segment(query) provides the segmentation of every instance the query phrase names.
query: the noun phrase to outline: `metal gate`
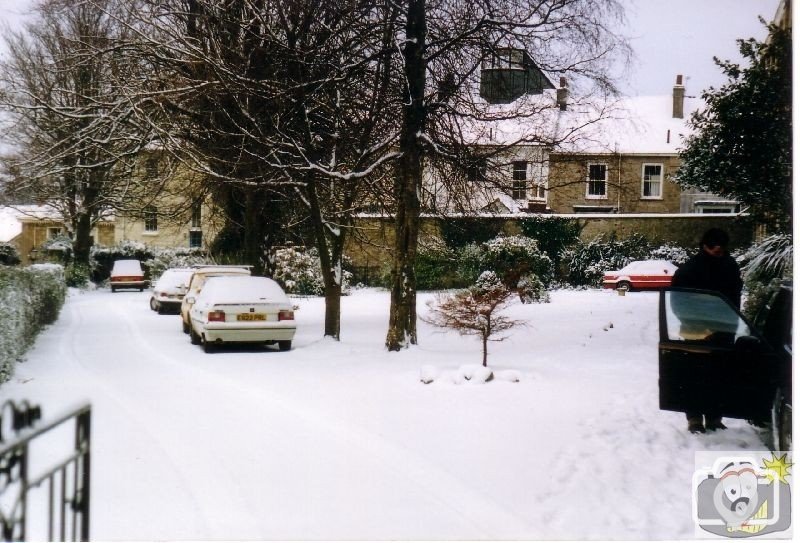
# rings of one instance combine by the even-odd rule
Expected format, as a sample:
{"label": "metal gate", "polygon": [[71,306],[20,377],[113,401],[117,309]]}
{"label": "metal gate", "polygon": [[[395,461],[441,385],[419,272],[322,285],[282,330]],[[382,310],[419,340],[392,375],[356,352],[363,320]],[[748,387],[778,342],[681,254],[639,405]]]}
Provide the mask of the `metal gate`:
{"label": "metal gate", "polygon": [[42,417],[41,408],[26,401],[16,403],[10,400],[0,405],[0,539],[7,541],[24,541],[30,539],[56,541],[89,541],[90,484],[90,449],[91,405],[85,404],[51,421],[39,424]]}

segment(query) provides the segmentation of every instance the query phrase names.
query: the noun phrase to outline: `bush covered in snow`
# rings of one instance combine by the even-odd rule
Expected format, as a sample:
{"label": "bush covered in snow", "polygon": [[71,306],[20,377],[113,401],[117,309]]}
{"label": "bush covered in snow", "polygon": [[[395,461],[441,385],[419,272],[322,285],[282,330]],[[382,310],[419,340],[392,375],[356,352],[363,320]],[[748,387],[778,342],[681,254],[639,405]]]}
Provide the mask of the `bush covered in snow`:
{"label": "bush covered in snow", "polygon": [[604,271],[620,269],[631,261],[648,259],[650,252],[650,245],[644,237],[639,234],[635,234],[623,240],[618,240],[613,236],[607,240],[599,236],[588,242],[580,241],[572,248],[565,251],[563,257],[566,267],[567,280],[570,285],[595,287],[600,285]]}
{"label": "bush covered in snow", "polygon": [[73,262],[65,267],[65,280],[68,287],[84,288],[89,284],[91,276],[91,269],[88,265],[75,263]]}
{"label": "bush covered in snow", "polygon": [[554,270],[551,259],[539,249],[536,240],[523,236],[499,236],[481,244],[467,244],[458,251],[455,258],[457,276],[460,280],[458,287],[470,285],[485,271],[490,271],[498,276],[506,287],[513,291],[524,289],[528,294],[519,293],[523,302],[534,301],[545,301],[546,296],[542,295],[541,290],[546,288],[553,280]]}
{"label": "bush covered in snow", "polygon": [[654,260],[667,260],[678,266],[688,261],[692,253],[685,248],[671,244],[665,244],[658,247],[652,248],[647,258]]}
{"label": "bush covered in snow", "polygon": [[149,277],[152,284],[160,278],[164,271],[170,268],[182,268],[211,263],[205,252],[199,248],[155,248],[153,251],[153,257],[144,261],[143,264],[149,271]]}
{"label": "bush covered in snow", "polygon": [[451,249],[441,240],[437,238],[421,241],[418,251],[415,266],[417,288],[421,290],[432,290],[463,287],[463,282],[457,271],[456,262],[456,252]]}
{"label": "bush covered in snow", "polygon": [[0,321],[3,325],[0,329],[0,383],[7,381],[12,374],[14,364],[30,346],[41,329],[56,320],[66,297],[66,287],[63,268],[59,265],[36,265],[25,268],[16,268],[0,267]]}
{"label": "bush covered in snow", "polygon": [[0,265],[18,265],[21,261],[19,254],[15,246],[9,243],[4,242],[0,242]]}
{"label": "bush covered in snow", "polygon": [[762,241],[755,243],[745,250],[738,259],[743,273],[746,295],[743,312],[747,317],[753,319],[758,311],[767,300],[768,295],[777,287],[780,282],[793,276],[793,237],[788,234],[776,234],[766,238]]}
{"label": "bush covered in snow", "polygon": [[[319,256],[315,248],[310,249],[290,247],[275,250],[272,258],[274,267],[273,278],[278,281],[287,293],[305,295],[324,295],[324,287]],[[346,270],[342,270],[342,294],[348,294],[353,273]]]}

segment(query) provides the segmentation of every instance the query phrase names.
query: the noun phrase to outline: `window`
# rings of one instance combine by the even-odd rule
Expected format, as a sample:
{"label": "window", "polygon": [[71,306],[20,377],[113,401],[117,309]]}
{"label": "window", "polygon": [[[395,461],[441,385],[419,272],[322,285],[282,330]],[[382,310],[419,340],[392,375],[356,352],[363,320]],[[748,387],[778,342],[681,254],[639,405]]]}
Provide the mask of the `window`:
{"label": "window", "polygon": [[661,164],[643,164],[642,183],[642,198],[647,198],[658,199],[662,198],[663,169]]}
{"label": "window", "polygon": [[501,49],[493,52],[482,62],[482,69],[489,69],[512,68],[521,69],[524,67],[525,51],[521,49]]}
{"label": "window", "polygon": [[191,228],[201,228],[201,212],[202,205],[199,201],[192,205],[191,222]]}
{"label": "window", "polygon": [[589,164],[588,169],[587,192],[586,194],[587,198],[602,199],[607,197],[606,187],[607,187],[607,164],[595,164]]}
{"label": "window", "polygon": [[153,178],[158,177],[159,173],[159,163],[158,158],[154,157],[149,157],[145,163],[146,176],[149,178]]}
{"label": "window", "polygon": [[147,206],[144,211],[144,228],[145,232],[158,232],[158,221],[157,210],[155,206]]}
{"label": "window", "polygon": [[487,160],[484,158],[475,158],[467,167],[467,180],[475,182],[480,181],[484,181],[486,178],[487,164]]}
{"label": "window", "polygon": [[546,183],[541,181],[537,181],[533,183],[533,189],[531,197],[532,200],[542,201],[546,201]]}
{"label": "window", "polygon": [[47,238],[51,240],[56,238],[62,235],[62,229],[59,227],[51,227],[47,228]]}
{"label": "window", "polygon": [[528,163],[524,161],[515,161],[512,163],[513,169],[512,194],[512,198],[519,200],[527,199],[527,177]]}
{"label": "window", "polygon": [[189,248],[198,248],[202,246],[202,231],[198,230],[189,230]]}

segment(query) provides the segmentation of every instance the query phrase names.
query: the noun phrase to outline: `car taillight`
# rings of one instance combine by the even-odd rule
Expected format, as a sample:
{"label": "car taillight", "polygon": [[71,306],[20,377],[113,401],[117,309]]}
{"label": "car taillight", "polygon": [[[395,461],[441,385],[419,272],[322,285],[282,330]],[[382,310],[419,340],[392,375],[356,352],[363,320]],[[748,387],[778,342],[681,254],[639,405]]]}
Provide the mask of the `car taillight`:
{"label": "car taillight", "polygon": [[288,320],[294,320],[294,312],[290,310],[281,310],[278,314],[278,319],[279,321]]}
{"label": "car taillight", "polygon": [[211,322],[224,322],[225,320],[225,315],[224,311],[210,311],[208,314],[208,321]]}

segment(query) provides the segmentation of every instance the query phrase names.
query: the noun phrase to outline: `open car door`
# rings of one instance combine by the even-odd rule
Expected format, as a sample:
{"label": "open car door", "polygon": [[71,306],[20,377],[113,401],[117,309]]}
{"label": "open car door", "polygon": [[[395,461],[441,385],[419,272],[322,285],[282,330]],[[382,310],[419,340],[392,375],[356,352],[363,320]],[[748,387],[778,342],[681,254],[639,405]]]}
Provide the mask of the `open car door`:
{"label": "open car door", "polygon": [[703,413],[719,413],[726,417],[759,420],[768,419],[777,384],[779,366],[777,357],[764,339],[724,297],[717,292],[671,287],[660,292],[659,307],[660,338],[659,345],[659,374],[660,408],[664,410]]}

